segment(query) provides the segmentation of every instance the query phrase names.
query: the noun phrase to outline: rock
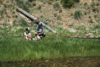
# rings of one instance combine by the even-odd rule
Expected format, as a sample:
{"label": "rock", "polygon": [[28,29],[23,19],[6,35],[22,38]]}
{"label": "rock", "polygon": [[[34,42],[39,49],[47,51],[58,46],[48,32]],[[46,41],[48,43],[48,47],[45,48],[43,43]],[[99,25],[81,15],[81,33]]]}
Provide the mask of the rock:
{"label": "rock", "polygon": [[96,38],[93,36],[89,36],[89,38]]}
{"label": "rock", "polygon": [[72,28],[71,28],[66,29],[70,32],[74,32],[72,33],[78,32],[76,30]]}
{"label": "rock", "polygon": [[13,22],[8,23],[12,26],[13,24]]}
{"label": "rock", "polygon": [[98,36],[93,37],[97,39],[100,37]]}
{"label": "rock", "polygon": [[82,38],[82,36],[78,36],[78,38]]}
{"label": "rock", "polygon": [[93,33],[89,33],[82,36],[89,38],[92,37],[94,37]]}
{"label": "rock", "polygon": [[89,36],[93,36],[95,34],[91,33],[88,33]]}
{"label": "rock", "polygon": [[99,40],[100,39],[100,35],[98,35]]}
{"label": "rock", "polygon": [[82,36],[82,38],[87,38],[87,36]]}

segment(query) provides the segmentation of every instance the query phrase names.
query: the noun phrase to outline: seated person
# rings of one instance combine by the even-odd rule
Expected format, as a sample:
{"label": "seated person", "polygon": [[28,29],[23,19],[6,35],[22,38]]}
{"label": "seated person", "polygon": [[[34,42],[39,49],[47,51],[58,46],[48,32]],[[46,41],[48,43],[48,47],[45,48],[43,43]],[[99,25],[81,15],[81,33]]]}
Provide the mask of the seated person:
{"label": "seated person", "polygon": [[26,31],[24,33],[24,39],[31,40],[31,34],[29,28],[26,28]]}
{"label": "seated person", "polygon": [[35,35],[38,36],[36,35],[41,36],[45,37],[45,35],[44,31],[45,33],[44,28],[42,24],[43,23],[39,23],[37,27],[36,26],[36,31]]}

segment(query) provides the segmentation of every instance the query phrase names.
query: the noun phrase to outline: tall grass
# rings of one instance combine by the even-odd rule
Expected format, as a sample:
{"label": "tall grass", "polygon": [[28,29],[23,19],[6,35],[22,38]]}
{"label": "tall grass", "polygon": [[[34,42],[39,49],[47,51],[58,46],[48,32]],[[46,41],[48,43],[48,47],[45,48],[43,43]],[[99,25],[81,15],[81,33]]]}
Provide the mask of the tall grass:
{"label": "tall grass", "polygon": [[82,14],[81,10],[76,10],[74,14],[74,18],[76,19],[80,19],[82,15]]}
{"label": "tall grass", "polygon": [[[24,34],[23,33],[24,29],[17,30],[14,34],[10,29],[4,28],[0,33],[1,34],[0,41],[0,61],[14,61],[21,60],[19,61],[24,60],[33,59],[37,59],[46,58],[44,59],[57,58],[71,56],[89,56],[100,55],[100,40],[88,39],[80,39],[70,38],[60,37],[56,35],[51,35],[46,37],[41,40],[36,41],[32,41],[24,40],[22,36],[21,38],[22,35],[20,37],[20,34]],[[14,36],[15,34],[19,36]],[[5,32],[7,33],[4,33]]]}
{"label": "tall grass", "polygon": [[54,2],[53,5],[54,8],[60,8],[60,3],[58,2]]}

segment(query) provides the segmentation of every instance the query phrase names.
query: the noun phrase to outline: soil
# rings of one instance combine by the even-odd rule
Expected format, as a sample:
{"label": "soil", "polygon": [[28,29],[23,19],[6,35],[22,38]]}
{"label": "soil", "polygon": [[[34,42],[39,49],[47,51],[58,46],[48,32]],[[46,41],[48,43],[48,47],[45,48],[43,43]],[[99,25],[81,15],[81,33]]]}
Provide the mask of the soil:
{"label": "soil", "polygon": [[35,60],[31,60],[23,61],[25,60],[21,61],[14,61],[4,62],[0,62],[0,67],[100,67],[100,56],[88,56],[82,57],[76,56],[78,57],[71,57],[63,58],[49,59],[45,59]]}

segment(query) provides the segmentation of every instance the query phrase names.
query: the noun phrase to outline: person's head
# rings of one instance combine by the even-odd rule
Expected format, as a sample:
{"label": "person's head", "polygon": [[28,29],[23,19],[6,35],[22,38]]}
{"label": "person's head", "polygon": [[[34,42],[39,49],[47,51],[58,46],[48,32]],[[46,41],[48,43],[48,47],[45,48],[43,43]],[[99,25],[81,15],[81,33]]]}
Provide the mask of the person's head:
{"label": "person's head", "polygon": [[26,28],[26,32],[29,33],[30,32],[29,28]]}
{"label": "person's head", "polygon": [[38,25],[40,28],[42,25],[41,21]]}

